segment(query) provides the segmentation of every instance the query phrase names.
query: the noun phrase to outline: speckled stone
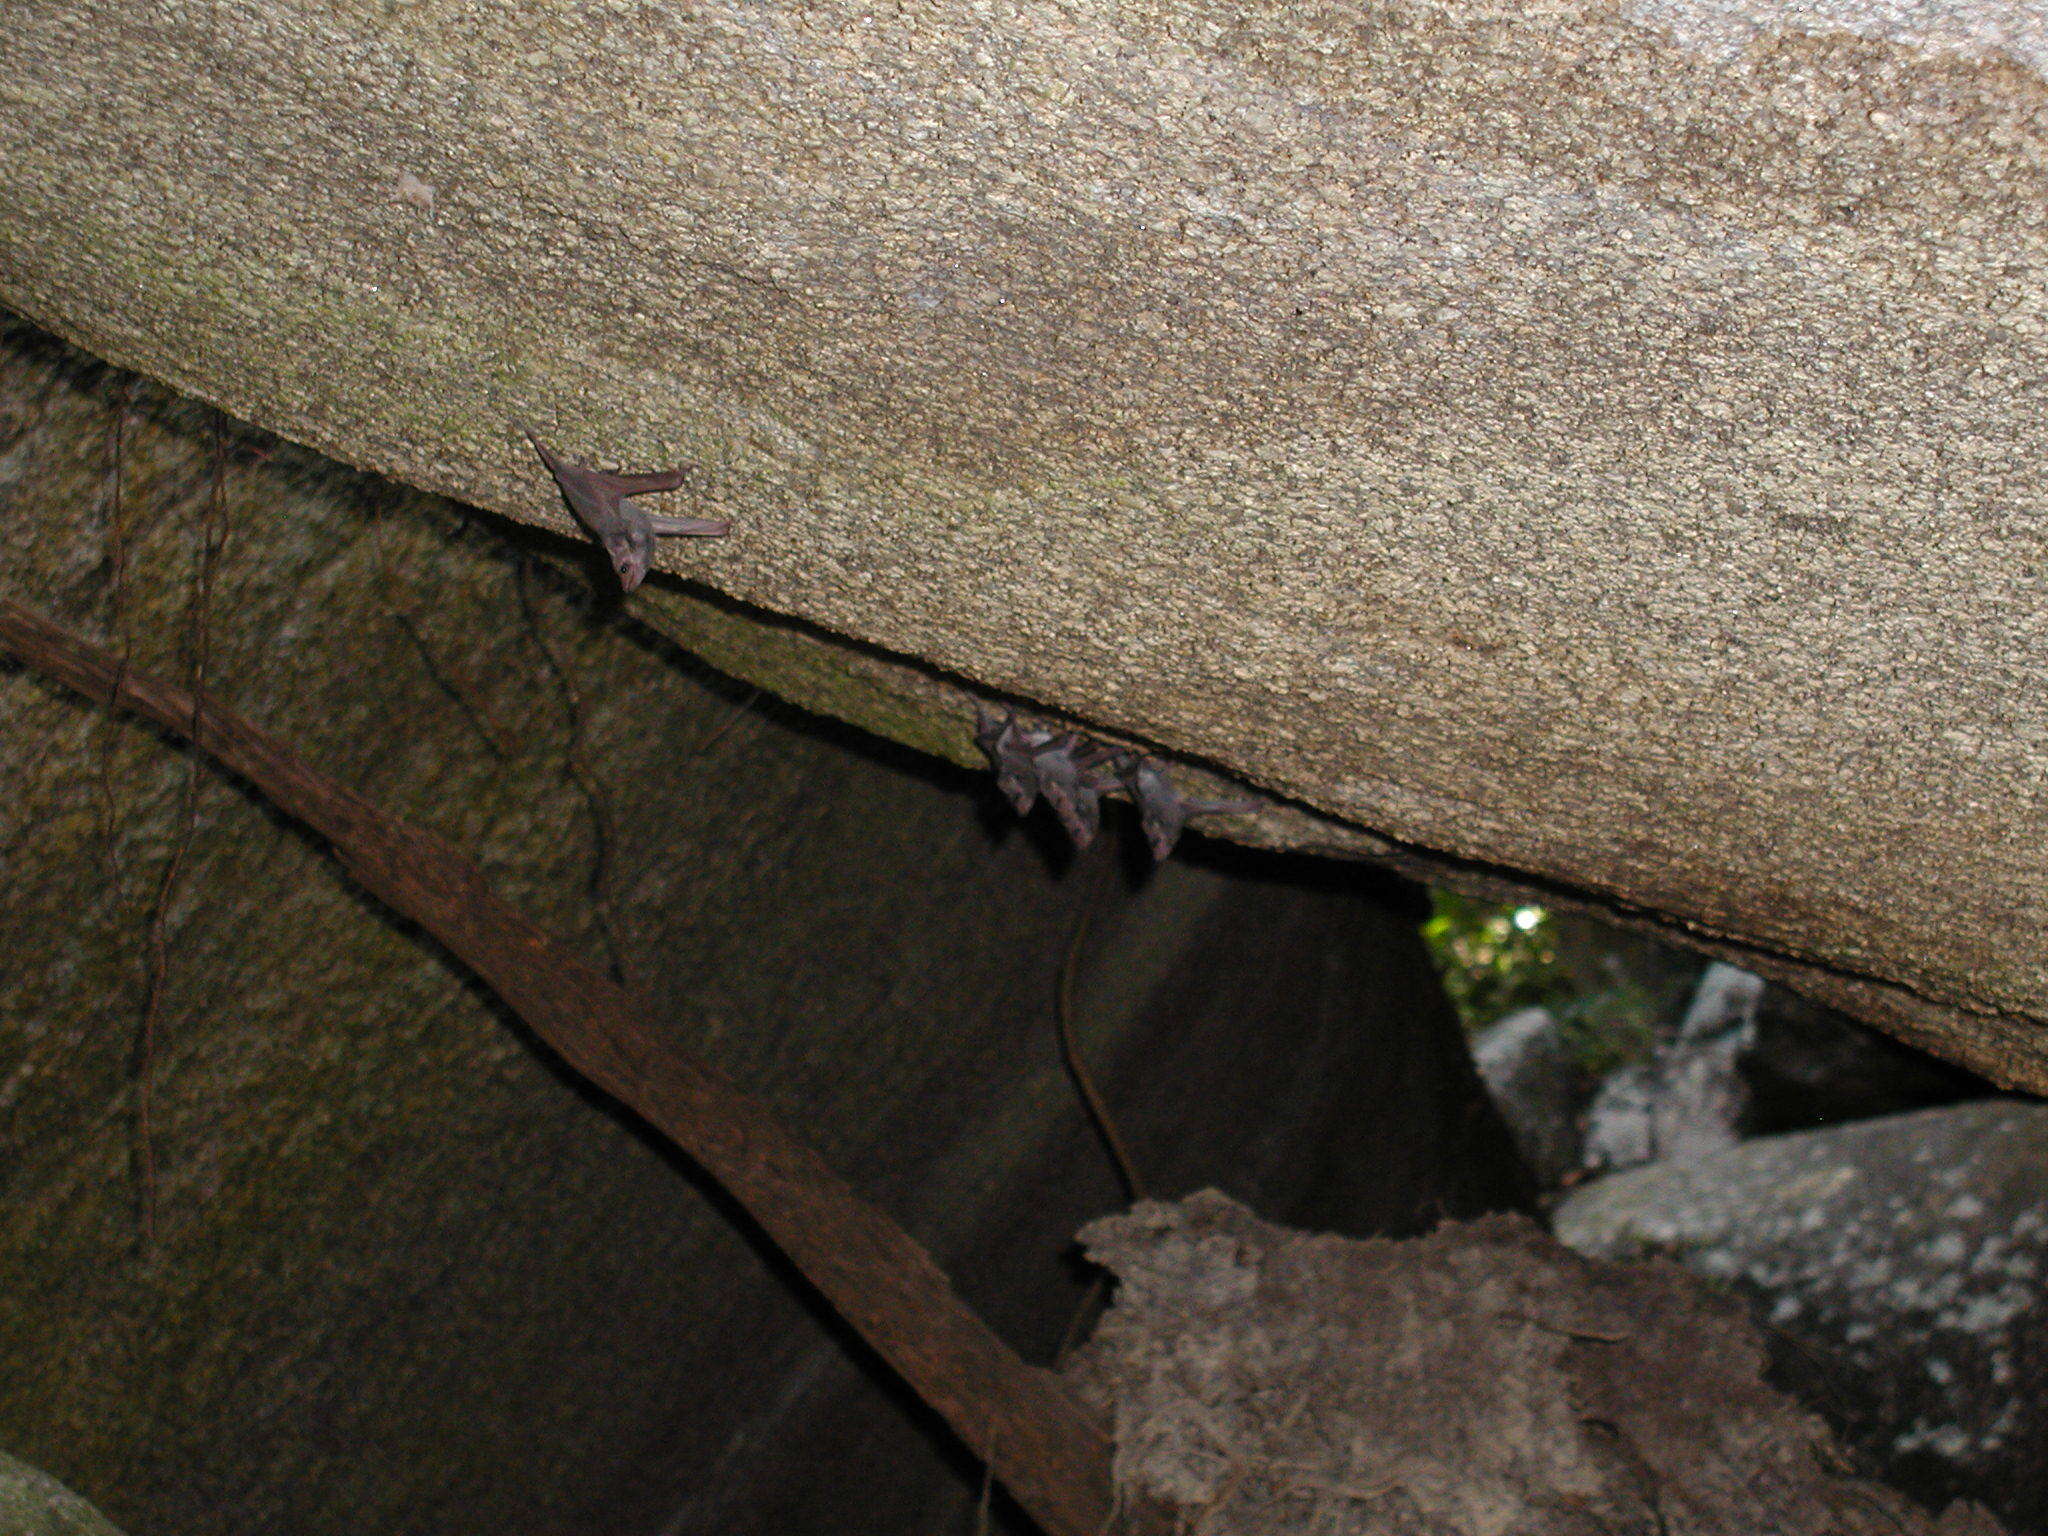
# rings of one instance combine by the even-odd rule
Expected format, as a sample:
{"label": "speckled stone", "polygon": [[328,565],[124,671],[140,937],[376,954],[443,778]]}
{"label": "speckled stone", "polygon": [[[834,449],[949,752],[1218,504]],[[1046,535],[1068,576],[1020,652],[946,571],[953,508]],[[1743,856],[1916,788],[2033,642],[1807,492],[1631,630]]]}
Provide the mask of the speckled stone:
{"label": "speckled stone", "polygon": [[1602,1258],[1664,1253],[1744,1294],[1781,1339],[1781,1364],[1895,1480],[1935,1497],[1969,1494],[1999,1509],[2018,1527],[2041,1530],[2048,1507],[2048,1379],[2048,1106],[1988,1100],[1766,1140],[1687,1161],[1663,1163],[1604,1179],[1567,1198],[1555,1214],[1555,1230],[1569,1245]]}
{"label": "speckled stone", "polygon": [[955,0],[895,9],[849,0],[482,7],[465,0],[280,0],[258,7],[53,0],[12,15],[0,78],[0,297],[88,346],[348,462],[573,532],[517,425],[608,462],[698,465],[697,504],[738,521],[732,539],[679,541],[663,559],[726,593],[1193,757],[1415,851],[1486,867],[1892,993],[1851,1007],[2012,1082],[2048,1088],[2048,537],[2048,203],[2040,22],[2031,7],[1834,0],[1315,0]]}
{"label": "speckled stone", "polygon": [[0,1452],[0,1531],[7,1536],[123,1536],[95,1508],[53,1478],[31,1466]]}

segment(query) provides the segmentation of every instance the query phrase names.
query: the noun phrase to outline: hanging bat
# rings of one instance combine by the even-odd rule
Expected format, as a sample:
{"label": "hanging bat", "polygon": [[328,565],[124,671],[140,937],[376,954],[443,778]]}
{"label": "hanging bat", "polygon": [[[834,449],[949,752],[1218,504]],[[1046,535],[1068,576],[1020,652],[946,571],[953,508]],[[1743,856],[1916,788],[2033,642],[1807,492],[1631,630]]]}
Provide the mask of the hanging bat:
{"label": "hanging bat", "polygon": [[629,474],[605,472],[553,452],[528,427],[525,432],[577,519],[607,551],[625,593],[634,590],[648,575],[656,537],[693,536],[725,536],[731,526],[725,521],[685,517],[654,516],[628,503],[624,498],[680,488],[687,476],[681,471]]}
{"label": "hanging bat", "polygon": [[1102,746],[1072,731],[1053,736],[1031,757],[1039,788],[1077,850],[1086,849],[1099,829],[1101,792],[1105,786],[1097,778],[1098,768],[1122,755],[1121,750]]}
{"label": "hanging bat", "polygon": [[1215,814],[1245,814],[1259,809],[1260,801],[1249,799],[1227,800],[1190,800],[1182,796],[1158,761],[1144,755],[1127,759],[1120,767],[1120,775],[1139,812],[1141,826],[1155,860],[1162,861],[1169,857],[1190,817]]}
{"label": "hanging bat", "polygon": [[977,700],[975,740],[994,770],[999,788],[1020,817],[1029,813],[1038,796],[1040,783],[1033,755],[1052,740],[1052,732],[1032,730],[1020,725],[1012,711],[996,711]]}

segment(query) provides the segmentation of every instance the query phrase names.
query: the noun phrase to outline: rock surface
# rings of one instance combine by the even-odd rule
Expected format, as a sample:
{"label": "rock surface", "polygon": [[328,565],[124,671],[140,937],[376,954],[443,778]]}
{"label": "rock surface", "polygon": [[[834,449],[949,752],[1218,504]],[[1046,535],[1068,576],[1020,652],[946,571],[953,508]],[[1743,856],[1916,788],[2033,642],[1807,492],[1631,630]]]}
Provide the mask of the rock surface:
{"label": "rock surface", "polygon": [[1509,1128],[1530,1171],[1544,1189],[1557,1188],[1582,1167],[1584,1151],[1583,1112],[1595,1085],[1575,1056],[1556,1019],[1546,1008],[1532,1007],[1517,1011],[1475,1035],[1472,1042],[1473,1058],[1483,1083]]}
{"label": "rock surface", "polygon": [[[1602,966],[1573,971],[1583,990],[1560,1018],[1544,1008],[1525,1008],[1473,1036],[1474,1063],[1532,1171],[1545,1189],[1562,1189],[1587,1175],[1705,1154],[1749,1139],[1986,1097],[1993,1091],[1982,1079],[1725,963],[1706,962],[1653,945],[1698,980],[1689,997],[1674,995],[1662,1017],[1659,995]],[[1635,948],[1641,939],[1615,930],[1604,941],[1591,923],[1579,918],[1577,944],[1595,954],[1611,940]],[[1660,963],[1639,968],[1653,978],[1667,966]]]}
{"label": "rock surface", "polygon": [[2048,1412],[2043,1412],[2043,1362],[2048,1359],[2048,1107],[1992,1100],[1758,1141],[1690,1161],[1670,1162],[1601,1180],[1571,1195],[1554,1214],[1555,1230],[1570,1246],[1604,1258],[1663,1253],[1744,1294],[1780,1340],[1779,1368],[1834,1419],[1851,1443],[1899,1484],[1938,1499],[1965,1488],[2003,1511],[2017,1528],[2048,1531]]}
{"label": "rock surface", "polygon": [[7,1536],[121,1536],[120,1532],[87,1502],[41,1471],[0,1452],[0,1531]]}
{"label": "rock surface", "polygon": [[[75,339],[342,459],[567,532],[567,514],[517,432],[531,421],[572,452],[640,465],[696,463],[699,503],[739,527],[664,557],[725,593],[1194,758],[1372,835],[1363,846],[1650,917],[2009,1082],[2048,1087],[2048,854],[2038,790],[2048,772],[2048,547],[2036,509],[2048,493],[2044,29],[2032,10],[1975,5],[1429,0],[1314,5],[950,0],[900,13],[850,1],[559,9],[286,0],[252,9],[62,0],[13,15],[0,76],[0,296]],[[1288,823],[1269,835],[1344,843],[1328,829]]]}
{"label": "rock surface", "polygon": [[1737,1143],[1749,1099],[1740,1064],[1755,1042],[1757,1013],[1766,987],[1761,979],[1722,962],[1707,967],[1683,1015],[1662,1036],[1649,1057],[1620,1067],[1605,1080],[1587,1108],[1584,1158],[1593,1169],[1622,1169],[1666,1159],[1688,1159]]}
{"label": "rock surface", "polygon": [[1213,1191],[1092,1223],[1082,1239],[1120,1280],[1115,1307],[1075,1368],[1115,1415],[1119,1479],[1179,1503],[1191,1528],[1215,1536],[1579,1536],[1666,1531],[1698,1536],[1990,1536],[1999,1526],[1980,1509],[1957,1504],[1937,1521],[1885,1488],[1841,1474],[1842,1455],[1818,1421],[1762,1383],[1763,1349],[1739,1310],[1669,1264],[1603,1265],[1576,1256],[1522,1218],[1489,1218],[1404,1242],[1358,1242],[1271,1226]]}

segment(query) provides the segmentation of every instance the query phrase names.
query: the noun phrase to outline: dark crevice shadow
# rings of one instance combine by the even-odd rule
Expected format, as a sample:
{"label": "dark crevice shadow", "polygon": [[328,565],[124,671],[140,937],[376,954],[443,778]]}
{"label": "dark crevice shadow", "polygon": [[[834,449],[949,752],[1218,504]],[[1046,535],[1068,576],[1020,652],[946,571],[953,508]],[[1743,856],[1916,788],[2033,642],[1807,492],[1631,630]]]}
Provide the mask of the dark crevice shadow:
{"label": "dark crevice shadow", "polygon": [[[976,773],[834,717],[806,710],[753,683],[716,668],[636,616],[619,590],[607,558],[594,542],[574,540],[478,507],[449,504],[503,547],[508,564],[524,559],[550,595],[570,608],[586,626],[607,631],[680,672],[729,706],[756,714],[782,728],[851,752],[869,763],[911,775],[922,782],[955,791],[972,786]],[[765,611],[749,609],[694,583],[676,583],[692,595],[767,626],[802,631],[802,626]],[[649,580],[674,580],[656,575]]]}
{"label": "dark crevice shadow", "polygon": [[1317,894],[1353,896],[1383,907],[1418,925],[1429,917],[1431,908],[1428,886],[1399,871],[1384,866],[1303,851],[1257,848],[1206,835],[1193,828],[1176,849],[1174,857],[1210,870],[1234,882],[1279,886]]}

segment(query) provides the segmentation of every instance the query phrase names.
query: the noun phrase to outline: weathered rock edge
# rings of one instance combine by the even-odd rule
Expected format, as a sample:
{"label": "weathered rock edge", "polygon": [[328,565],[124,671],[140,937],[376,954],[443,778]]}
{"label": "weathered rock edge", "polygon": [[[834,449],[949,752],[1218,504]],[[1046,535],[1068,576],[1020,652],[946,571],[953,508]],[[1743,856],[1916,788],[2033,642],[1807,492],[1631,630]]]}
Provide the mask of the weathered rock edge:
{"label": "weathered rock edge", "polygon": [[1957,1504],[1936,1520],[1879,1485],[1847,1475],[1847,1458],[1822,1424],[1764,1384],[1762,1345],[1739,1307],[1667,1262],[1601,1263],[1574,1255],[1523,1217],[1488,1217],[1406,1241],[1359,1241],[1274,1227],[1212,1190],[1177,1203],[1149,1202],[1083,1229],[1084,1245],[1119,1278],[1118,1301],[1073,1370],[1115,1417],[1119,1483],[1133,1492],[1174,1501],[1210,1536],[1503,1536],[1572,1536],[1660,1529],[1735,1536],[1766,1530],[1785,1536],[1997,1536],[1999,1523],[1979,1506]]}
{"label": "weathered rock edge", "polygon": [[77,0],[15,17],[0,85],[0,296],[86,345],[350,462],[561,529],[566,516],[516,434],[526,420],[585,455],[702,466],[701,500],[741,519],[737,537],[668,557],[726,593],[1188,755],[1406,848],[1646,913],[1804,969],[1805,989],[2018,1085],[2048,1085],[2048,853],[2037,792],[2048,772],[2038,383],[2044,367],[2041,27],[2022,11],[1818,13],[1644,0],[1627,7],[946,5],[882,19],[861,6],[474,14],[451,3],[150,10]]}
{"label": "weathered rock edge", "polygon": [[1774,1333],[1774,1380],[1824,1401],[1829,1419],[1867,1467],[1930,1502],[1966,1489],[2020,1528],[2039,1532],[2048,1513],[2048,1428],[2025,1387],[2026,1363],[2048,1351],[2048,1216],[2040,1207],[2041,1168],[2048,1163],[2048,1105],[1993,1099],[1758,1139],[1696,1158],[1670,1160],[1594,1180],[1568,1194],[1551,1215],[1559,1240],[1594,1259],[1668,1256],[1702,1279],[1741,1296]]}
{"label": "weathered rock edge", "polygon": [[39,1470],[0,1451],[0,1528],[13,1536],[122,1536],[121,1532],[84,1499]]}

